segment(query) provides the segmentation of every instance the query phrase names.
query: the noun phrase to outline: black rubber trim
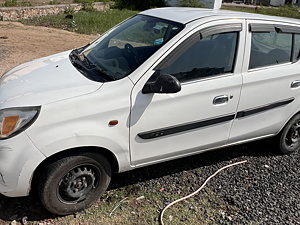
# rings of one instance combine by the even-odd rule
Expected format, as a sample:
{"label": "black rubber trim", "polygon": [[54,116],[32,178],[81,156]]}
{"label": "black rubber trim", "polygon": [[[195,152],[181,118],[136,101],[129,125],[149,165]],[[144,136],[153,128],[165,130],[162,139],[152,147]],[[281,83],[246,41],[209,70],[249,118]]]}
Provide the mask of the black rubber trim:
{"label": "black rubber trim", "polygon": [[259,107],[247,110],[241,111],[237,113],[236,119],[248,116],[259,113],[269,110],[286,105],[294,101],[294,98],[290,98],[288,99],[273,103]]}
{"label": "black rubber trim", "polygon": [[234,119],[235,115],[236,114],[229,114],[231,115],[221,116],[223,117],[212,118],[207,120],[197,121],[193,122],[165,128],[154,130],[149,131],[141,133],[138,134],[139,137],[143,139],[151,139],[182,132],[200,128],[209,126],[213,125],[230,121]]}
{"label": "black rubber trim", "polygon": [[284,33],[299,34],[300,34],[300,28],[296,26],[282,25],[275,25],[275,29],[276,28],[280,30],[280,32]]}
{"label": "black rubber trim", "polygon": [[249,24],[249,31],[252,32],[276,32],[275,28],[273,24]]}
{"label": "black rubber trim", "polygon": [[185,40],[162,61],[159,65],[154,68],[154,70],[161,70],[168,67],[178,59],[185,51],[191,47],[200,40],[200,33],[198,32],[196,32],[193,34]]}
{"label": "black rubber trim", "polygon": [[228,24],[218,25],[206,28],[200,31],[201,37],[202,38],[203,38],[216,34],[232,32],[237,32],[242,31],[242,24],[238,23],[234,23],[236,24]]}
{"label": "black rubber trim", "polygon": [[269,24],[249,24],[249,31],[254,32],[271,32],[284,33],[299,34],[300,32],[300,28],[296,26],[283,25]]}

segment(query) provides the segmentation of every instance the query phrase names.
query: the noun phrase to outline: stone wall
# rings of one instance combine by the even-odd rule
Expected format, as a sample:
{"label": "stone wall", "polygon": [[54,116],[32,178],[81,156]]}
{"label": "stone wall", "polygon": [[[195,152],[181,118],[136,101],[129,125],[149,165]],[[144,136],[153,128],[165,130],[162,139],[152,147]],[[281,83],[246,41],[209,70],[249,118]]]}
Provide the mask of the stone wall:
{"label": "stone wall", "polygon": [[[69,4],[65,5],[61,4],[62,5],[49,5],[33,7],[4,7],[0,8],[0,20],[2,21],[6,21],[10,20],[11,21],[15,20],[26,19],[34,17],[38,17],[42,16],[58,14],[63,13],[67,11],[70,11],[77,12],[83,8],[85,6],[82,4]],[[104,11],[109,10],[110,6],[108,3],[98,2],[92,4],[93,8],[94,8],[98,11]]]}

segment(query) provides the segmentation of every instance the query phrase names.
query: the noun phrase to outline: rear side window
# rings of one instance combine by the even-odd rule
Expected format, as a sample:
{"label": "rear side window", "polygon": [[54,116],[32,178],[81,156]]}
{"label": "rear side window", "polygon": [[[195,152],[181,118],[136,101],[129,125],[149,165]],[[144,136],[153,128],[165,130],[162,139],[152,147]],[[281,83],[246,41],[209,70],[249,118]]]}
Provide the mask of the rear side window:
{"label": "rear side window", "polygon": [[254,24],[251,26],[250,24],[251,38],[251,49],[250,56],[249,69],[268,66],[273,65],[290,62],[294,62],[298,59],[300,47],[300,35],[296,32],[300,31],[299,28],[295,28],[287,26],[282,26],[264,25]]}
{"label": "rear side window", "polygon": [[294,42],[294,48],[293,57],[293,61],[295,61],[299,58],[300,48],[300,34],[295,34],[294,39],[295,37]]}
{"label": "rear side window", "polygon": [[250,60],[249,69],[254,68],[283,63],[289,62],[291,60],[292,46],[292,34],[279,33],[273,32],[268,33],[252,33]]}

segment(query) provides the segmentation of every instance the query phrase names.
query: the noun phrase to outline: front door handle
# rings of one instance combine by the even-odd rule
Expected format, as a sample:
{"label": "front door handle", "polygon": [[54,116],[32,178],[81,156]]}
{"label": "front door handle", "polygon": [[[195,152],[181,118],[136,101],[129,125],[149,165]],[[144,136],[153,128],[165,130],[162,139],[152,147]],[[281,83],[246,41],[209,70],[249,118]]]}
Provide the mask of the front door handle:
{"label": "front door handle", "polygon": [[213,100],[213,104],[216,105],[223,104],[227,102],[228,102],[229,98],[227,95],[219,95],[221,96],[216,96]]}
{"label": "front door handle", "polygon": [[300,87],[300,80],[296,80],[291,83],[291,88],[296,88]]}

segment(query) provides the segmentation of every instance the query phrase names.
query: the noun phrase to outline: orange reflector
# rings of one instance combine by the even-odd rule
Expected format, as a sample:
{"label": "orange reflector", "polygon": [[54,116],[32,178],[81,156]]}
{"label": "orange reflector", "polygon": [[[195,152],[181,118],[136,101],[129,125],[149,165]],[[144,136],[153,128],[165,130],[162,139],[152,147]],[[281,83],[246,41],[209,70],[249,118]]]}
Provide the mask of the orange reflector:
{"label": "orange reflector", "polygon": [[109,123],[109,125],[114,126],[118,124],[118,120],[111,120]]}
{"label": "orange reflector", "polygon": [[1,135],[6,135],[10,133],[14,130],[19,119],[19,116],[11,116],[7,117],[4,117],[3,120],[2,124]]}

